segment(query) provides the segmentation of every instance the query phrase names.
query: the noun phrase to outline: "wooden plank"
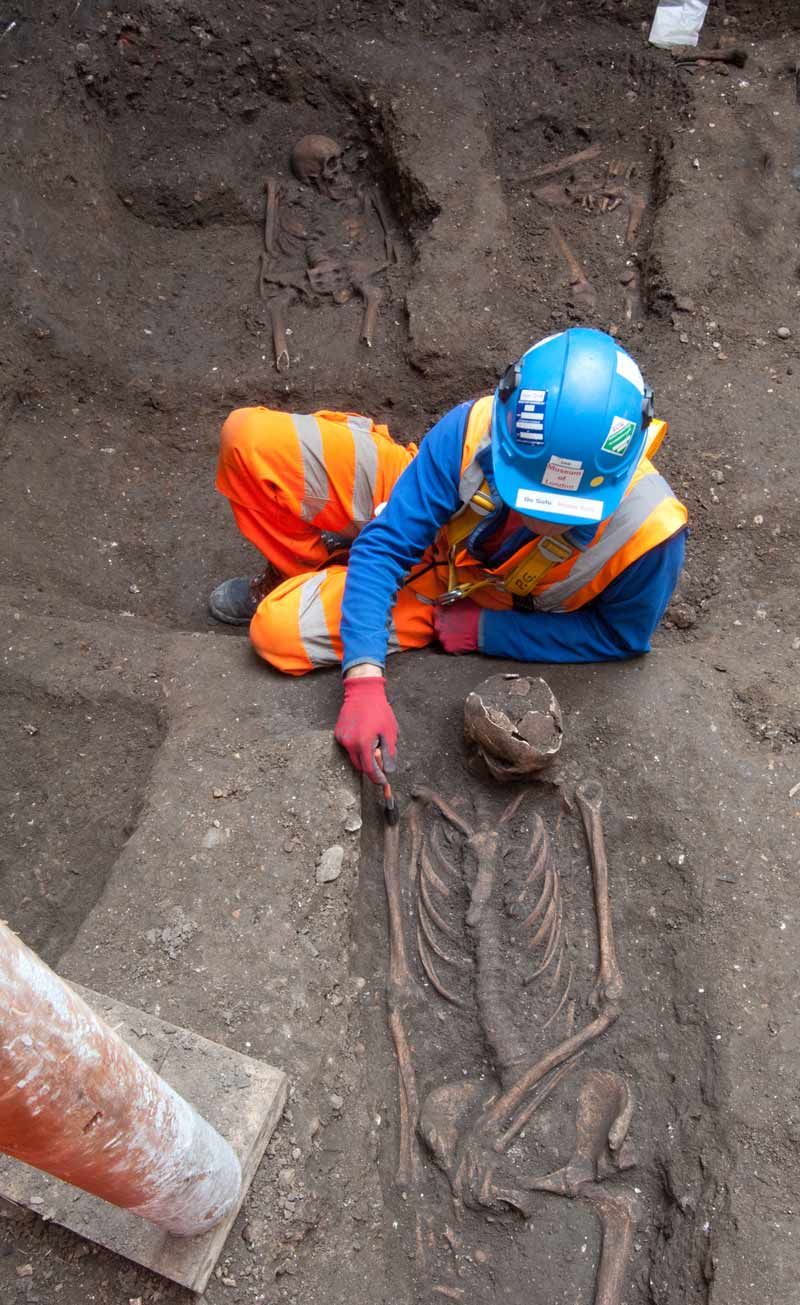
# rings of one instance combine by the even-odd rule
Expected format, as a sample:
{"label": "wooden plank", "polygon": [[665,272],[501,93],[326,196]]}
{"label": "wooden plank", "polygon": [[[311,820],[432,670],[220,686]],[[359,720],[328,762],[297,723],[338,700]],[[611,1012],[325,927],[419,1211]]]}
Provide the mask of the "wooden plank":
{"label": "wooden plank", "polygon": [[241,1163],[243,1180],[240,1200],[219,1225],[201,1237],[183,1239],[169,1236],[146,1221],[15,1160],[0,1155],[0,1196],[71,1230],[197,1293],[203,1293],[286,1102],[287,1078],[282,1071],[76,984],[72,985],[99,1014],[230,1142]]}

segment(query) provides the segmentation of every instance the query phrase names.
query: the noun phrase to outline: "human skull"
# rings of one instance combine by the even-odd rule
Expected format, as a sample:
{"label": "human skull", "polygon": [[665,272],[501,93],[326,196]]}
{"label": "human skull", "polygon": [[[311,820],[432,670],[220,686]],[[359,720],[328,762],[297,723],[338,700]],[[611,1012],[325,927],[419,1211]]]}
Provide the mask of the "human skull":
{"label": "human skull", "polygon": [[343,147],[333,139],[322,135],[313,134],[302,137],[296,144],[291,155],[291,167],[298,179],[305,183],[311,182],[323,193],[333,200],[341,199],[350,187],[350,180],[343,168]]}
{"label": "human skull", "polygon": [[533,679],[515,674],[499,674],[488,678],[466,696],[464,714],[465,738],[476,746],[492,777],[500,781],[509,781],[529,778],[552,763],[561,746],[563,732],[561,711],[554,694],[542,678]]}

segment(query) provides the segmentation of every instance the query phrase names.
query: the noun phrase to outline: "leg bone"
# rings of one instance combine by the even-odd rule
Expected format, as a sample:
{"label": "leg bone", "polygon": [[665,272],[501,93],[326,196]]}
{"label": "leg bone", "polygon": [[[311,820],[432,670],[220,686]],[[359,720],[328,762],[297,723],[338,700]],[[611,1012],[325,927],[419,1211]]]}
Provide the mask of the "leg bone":
{"label": "leg bone", "polygon": [[385,297],[384,291],[380,287],[367,283],[358,287],[363,296],[365,305],[361,336],[361,340],[371,348],[380,305]]}
{"label": "leg bone", "polygon": [[568,268],[570,283],[575,298],[590,308],[594,307],[596,303],[596,294],[578,258],[568,244],[559,227],[553,222],[551,229],[562,256]]}
{"label": "leg bone", "polygon": [[286,289],[270,299],[268,303],[271,318],[274,350],[276,363],[276,369],[280,372],[288,371],[290,364],[286,332],[286,311],[294,296],[293,290]]}
{"label": "leg bone", "polygon": [[626,1189],[607,1189],[601,1186],[586,1186],[580,1193],[581,1199],[590,1202],[601,1224],[601,1244],[600,1261],[596,1283],[594,1305],[621,1305],[627,1267],[630,1258],[638,1211],[638,1203],[634,1194]]}
{"label": "leg bone", "polygon": [[629,247],[635,244],[639,229],[646,206],[645,196],[632,191],[629,198],[628,207],[628,220],[625,239]]}

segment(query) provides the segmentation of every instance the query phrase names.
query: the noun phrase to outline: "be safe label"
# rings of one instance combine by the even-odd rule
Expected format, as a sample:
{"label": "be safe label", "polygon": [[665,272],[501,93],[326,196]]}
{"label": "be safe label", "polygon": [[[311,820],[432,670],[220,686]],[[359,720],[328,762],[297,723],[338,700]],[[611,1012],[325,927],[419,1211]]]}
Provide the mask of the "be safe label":
{"label": "be safe label", "polygon": [[544,422],[547,399],[547,391],[535,389],[522,389],[517,400],[515,423],[515,431],[517,439],[526,444],[540,445],[544,443]]}

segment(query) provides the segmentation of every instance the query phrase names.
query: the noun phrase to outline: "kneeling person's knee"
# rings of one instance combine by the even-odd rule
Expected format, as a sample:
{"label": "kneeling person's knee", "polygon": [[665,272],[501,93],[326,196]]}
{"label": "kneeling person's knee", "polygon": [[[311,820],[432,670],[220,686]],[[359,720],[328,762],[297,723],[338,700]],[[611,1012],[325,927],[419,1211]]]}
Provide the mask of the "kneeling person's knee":
{"label": "kneeling person's knee", "polygon": [[[250,637],[257,654],[284,674],[301,675],[318,668],[340,664],[341,648],[338,634],[344,568],[332,568],[326,571],[291,578],[272,591],[259,605],[250,625]],[[336,573],[340,570],[342,574],[341,581]]]}

